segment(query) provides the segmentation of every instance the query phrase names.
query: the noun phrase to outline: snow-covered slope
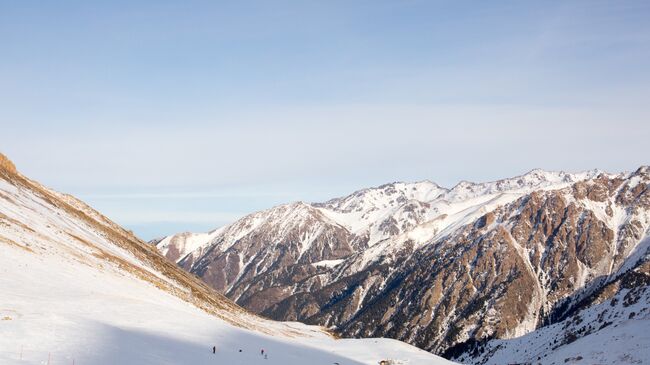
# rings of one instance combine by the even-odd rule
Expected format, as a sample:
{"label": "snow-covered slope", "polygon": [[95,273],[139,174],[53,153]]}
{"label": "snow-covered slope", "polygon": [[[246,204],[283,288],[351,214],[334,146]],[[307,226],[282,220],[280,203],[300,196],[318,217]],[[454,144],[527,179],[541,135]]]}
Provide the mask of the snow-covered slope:
{"label": "snow-covered slope", "polygon": [[[4,156],[0,155],[0,364],[302,364],[306,361],[327,364],[374,364],[383,359],[394,359],[410,364],[444,364],[449,362],[401,342],[387,339],[337,340],[320,327],[270,321],[243,310],[164,258],[151,246],[146,244],[73,197],[52,191],[22,176]],[[265,349],[267,357],[260,355],[260,349]]]}

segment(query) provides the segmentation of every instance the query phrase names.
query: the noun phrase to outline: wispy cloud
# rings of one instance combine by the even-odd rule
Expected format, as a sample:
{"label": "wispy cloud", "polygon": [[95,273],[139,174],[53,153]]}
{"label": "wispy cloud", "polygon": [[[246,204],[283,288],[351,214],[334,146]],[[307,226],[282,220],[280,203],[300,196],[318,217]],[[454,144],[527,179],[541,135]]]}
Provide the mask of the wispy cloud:
{"label": "wispy cloud", "polygon": [[232,222],[244,216],[246,214],[239,214],[231,212],[227,212],[213,211],[209,212],[197,211],[163,211],[155,210],[155,211],[143,209],[143,210],[120,212],[119,217],[116,219],[122,224],[128,225],[139,224],[137,225],[164,222],[173,222],[177,224],[182,223],[192,223],[209,224],[211,228],[216,228],[225,222]]}
{"label": "wispy cloud", "polygon": [[248,192],[208,191],[194,191],[190,192],[163,192],[153,193],[145,192],[123,193],[85,193],[77,194],[78,197],[82,199],[105,200],[137,200],[160,199],[200,199],[223,198],[252,198],[291,197],[292,193],[275,191],[273,192],[249,191]]}
{"label": "wispy cloud", "polygon": [[646,1],[593,1],[476,3],[426,1],[312,2],[246,5],[186,1],[182,6],[133,1],[127,7],[95,2],[79,7],[75,2],[44,4],[36,8],[18,1],[3,6],[0,16],[0,39],[5,57],[0,57],[0,125],[2,148],[24,173],[56,189],[74,193],[119,221],[160,226],[161,221],[225,223],[247,212],[294,200],[318,201],[389,181],[428,179],[447,187],[461,180],[484,181],[522,173],[534,167],[572,171],[599,168],[610,171],[631,170],[647,162],[645,147],[650,139],[648,96],[650,92],[650,4]]}

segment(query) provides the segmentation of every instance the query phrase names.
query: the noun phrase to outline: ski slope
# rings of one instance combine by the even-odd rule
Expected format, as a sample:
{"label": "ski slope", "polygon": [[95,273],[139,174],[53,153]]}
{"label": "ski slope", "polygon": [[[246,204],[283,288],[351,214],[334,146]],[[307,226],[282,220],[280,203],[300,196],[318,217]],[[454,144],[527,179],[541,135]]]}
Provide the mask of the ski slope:
{"label": "ski slope", "polygon": [[[304,364],[307,359],[315,364],[375,364],[381,359],[401,359],[410,364],[448,363],[426,352],[397,341],[385,339],[351,340],[335,340],[318,328],[305,326],[297,323],[283,324],[263,323],[272,334],[264,334],[236,327],[210,315],[192,305],[137,279],[110,269],[103,270],[51,256],[39,256],[4,246],[0,259],[1,274],[0,285],[1,294],[0,317],[9,319],[0,321],[0,364],[46,364],[49,356],[54,364],[102,364]],[[288,328],[296,328],[299,334],[282,335]],[[262,348],[268,352],[268,359],[264,359],[259,353]],[[211,351],[212,346],[218,347],[215,356]]]}
{"label": "ski slope", "polygon": [[[393,360],[399,364],[452,364],[446,360],[401,342],[388,339],[336,339],[321,327],[269,321],[246,312],[164,259],[152,248],[73,197],[52,191],[10,169],[0,167],[0,364],[91,364],[95,365],[132,364],[144,365],[177,364],[376,364],[381,360]],[[261,349],[266,349],[267,358],[260,354]]]}

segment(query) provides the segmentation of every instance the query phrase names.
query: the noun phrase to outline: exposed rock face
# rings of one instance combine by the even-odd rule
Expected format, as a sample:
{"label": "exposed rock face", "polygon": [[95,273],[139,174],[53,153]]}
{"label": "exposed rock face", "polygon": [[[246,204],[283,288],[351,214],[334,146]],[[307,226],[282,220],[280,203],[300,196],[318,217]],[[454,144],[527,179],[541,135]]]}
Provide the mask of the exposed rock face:
{"label": "exposed rock face", "polygon": [[522,363],[539,364],[583,363],[587,364],[610,363],[641,364],[650,357],[650,350],[646,345],[650,337],[647,333],[647,329],[650,324],[650,262],[642,260],[632,268],[614,277],[605,285],[599,286],[588,296],[574,295],[562,306],[563,316],[555,318],[553,322],[529,334],[513,339],[494,339],[487,341],[470,341],[449,351],[448,355],[461,363],[488,364],[501,364]]}
{"label": "exposed rock face", "polygon": [[[332,326],[345,336],[385,336],[403,340],[437,353],[453,351],[469,341],[512,338],[526,334],[545,324],[562,319],[573,303],[605,287],[644,258],[644,244],[650,222],[649,168],[641,168],[634,173],[613,175],[595,171],[579,174],[552,173],[536,170],[523,176],[484,184],[461,183],[449,190],[427,182],[411,184],[396,183],[362,191],[321,204],[294,203],[251,215],[212,234],[211,239],[178,260],[179,264],[245,307],[272,318]],[[167,247],[174,237],[160,241],[159,246]],[[168,258],[177,258],[177,251],[167,250]]]}

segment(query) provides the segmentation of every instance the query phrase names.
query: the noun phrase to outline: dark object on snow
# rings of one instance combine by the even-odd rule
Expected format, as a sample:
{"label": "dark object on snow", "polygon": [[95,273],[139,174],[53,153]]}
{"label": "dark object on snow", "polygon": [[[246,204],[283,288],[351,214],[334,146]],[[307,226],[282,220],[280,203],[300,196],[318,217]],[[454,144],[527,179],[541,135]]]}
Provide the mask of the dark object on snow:
{"label": "dark object on snow", "polygon": [[216,346],[213,346],[213,350],[212,348],[213,352],[214,355],[216,352]]}
{"label": "dark object on snow", "polygon": [[242,352],[242,348],[241,350],[240,348],[238,352]]}
{"label": "dark object on snow", "polygon": [[264,349],[261,349],[261,355],[264,355]]}

